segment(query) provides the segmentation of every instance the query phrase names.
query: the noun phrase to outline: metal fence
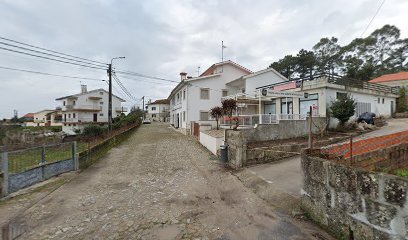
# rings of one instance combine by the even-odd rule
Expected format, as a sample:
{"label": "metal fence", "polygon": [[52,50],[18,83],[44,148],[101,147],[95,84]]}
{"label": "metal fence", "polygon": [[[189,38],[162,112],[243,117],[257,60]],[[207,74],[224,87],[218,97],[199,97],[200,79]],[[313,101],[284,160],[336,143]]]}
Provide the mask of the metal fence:
{"label": "metal fence", "polygon": [[52,145],[45,145],[43,146],[8,152],[3,152],[1,155],[2,166],[1,170],[3,173],[2,196],[6,195],[11,192],[13,192],[62,173],[75,170],[79,167],[77,156],[77,142],[70,142],[68,143],[64,143]]}

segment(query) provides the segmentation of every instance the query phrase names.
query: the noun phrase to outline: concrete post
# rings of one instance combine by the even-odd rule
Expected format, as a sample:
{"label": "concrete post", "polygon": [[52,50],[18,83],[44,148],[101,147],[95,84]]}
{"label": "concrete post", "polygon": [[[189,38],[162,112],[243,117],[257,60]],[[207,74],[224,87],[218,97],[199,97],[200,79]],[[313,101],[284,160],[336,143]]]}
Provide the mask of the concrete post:
{"label": "concrete post", "polygon": [[8,161],[8,154],[9,153],[5,152],[1,154],[2,162],[3,180],[2,186],[2,190],[1,195],[3,196],[7,196],[8,194],[8,185],[9,187],[8,180],[9,176]]}
{"label": "concrete post", "polygon": [[72,144],[72,158],[74,162],[74,169],[75,171],[79,170],[79,160],[77,150],[77,143],[75,140]]}
{"label": "concrete post", "polygon": [[259,120],[259,124],[262,124],[263,123],[262,118],[262,109],[261,111],[262,106],[261,93],[261,89],[259,89],[258,92],[259,99],[258,106]]}
{"label": "concrete post", "polygon": [[46,150],[45,145],[43,145],[41,151],[41,162],[42,178],[45,179],[46,179],[45,172],[45,167],[46,161],[45,156]]}

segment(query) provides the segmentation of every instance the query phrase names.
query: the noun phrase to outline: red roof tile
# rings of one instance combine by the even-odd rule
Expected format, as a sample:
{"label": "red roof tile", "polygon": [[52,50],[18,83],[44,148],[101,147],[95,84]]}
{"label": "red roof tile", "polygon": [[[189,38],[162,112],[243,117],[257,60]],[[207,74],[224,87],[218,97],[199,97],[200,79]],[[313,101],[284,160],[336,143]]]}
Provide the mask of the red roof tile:
{"label": "red roof tile", "polygon": [[397,73],[391,74],[386,74],[374,79],[373,79],[368,82],[373,83],[377,83],[386,82],[402,80],[408,80],[408,72],[401,72]]}

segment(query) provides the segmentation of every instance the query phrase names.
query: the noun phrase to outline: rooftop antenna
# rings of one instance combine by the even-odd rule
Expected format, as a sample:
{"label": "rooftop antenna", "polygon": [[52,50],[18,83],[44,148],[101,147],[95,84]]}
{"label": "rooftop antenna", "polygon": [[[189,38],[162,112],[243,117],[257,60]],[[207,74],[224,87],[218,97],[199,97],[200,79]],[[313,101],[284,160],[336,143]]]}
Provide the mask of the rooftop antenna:
{"label": "rooftop antenna", "polygon": [[222,61],[221,62],[225,61],[224,60],[224,48],[227,48],[224,44],[222,40]]}
{"label": "rooftop antenna", "polygon": [[197,69],[197,74],[199,78],[200,75],[200,66],[198,66]]}

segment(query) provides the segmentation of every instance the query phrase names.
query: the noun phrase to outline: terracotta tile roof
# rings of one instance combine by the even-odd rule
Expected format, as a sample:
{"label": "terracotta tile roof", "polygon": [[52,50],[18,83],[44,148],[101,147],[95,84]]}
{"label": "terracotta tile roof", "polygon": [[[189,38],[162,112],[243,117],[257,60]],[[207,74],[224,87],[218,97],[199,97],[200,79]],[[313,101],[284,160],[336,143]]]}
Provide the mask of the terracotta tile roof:
{"label": "terracotta tile roof", "polygon": [[372,83],[376,83],[387,82],[401,80],[408,80],[408,72],[398,72],[400,73],[386,74],[381,76],[377,78],[373,79],[368,82]]}
{"label": "terracotta tile roof", "polygon": [[150,104],[150,105],[155,104],[168,104],[171,102],[167,99],[159,99],[151,103]]}
{"label": "terracotta tile roof", "polygon": [[211,66],[200,75],[200,77],[202,76],[206,76],[214,74],[215,73],[213,73],[216,66],[218,66],[226,64],[230,64],[248,73],[249,74],[253,73],[252,71],[230,60],[227,60],[227,61],[216,63]]}
{"label": "terracotta tile roof", "polygon": [[23,116],[25,118],[33,118],[34,117],[34,113],[28,113]]}

